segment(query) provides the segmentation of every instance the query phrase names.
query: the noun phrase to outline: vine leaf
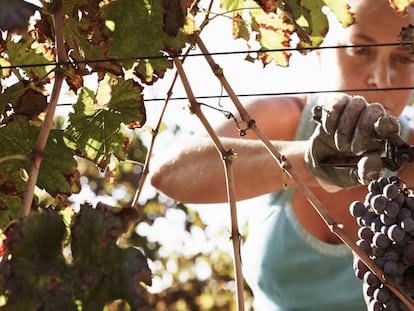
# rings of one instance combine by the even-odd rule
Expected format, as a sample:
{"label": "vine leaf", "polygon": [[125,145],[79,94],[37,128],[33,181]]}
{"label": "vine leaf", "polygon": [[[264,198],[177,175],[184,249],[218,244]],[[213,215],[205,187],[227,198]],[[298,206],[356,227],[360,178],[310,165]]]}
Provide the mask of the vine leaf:
{"label": "vine leaf", "polygon": [[[34,41],[31,39],[29,40],[22,40],[18,42],[14,42],[10,41],[7,42],[7,53],[9,57],[9,61],[13,64],[18,65],[22,65],[45,64],[52,62],[54,59],[54,50],[45,44],[41,44],[37,43],[33,45]],[[48,66],[31,66],[26,68],[22,68],[31,79],[37,81],[44,77],[53,69],[53,65]]]}
{"label": "vine leaf", "polygon": [[414,4],[414,1],[412,0],[390,0],[390,3],[392,7],[396,12],[398,14],[404,16],[408,13],[408,10],[409,6]]}
{"label": "vine leaf", "polygon": [[76,288],[80,289],[77,295],[83,302],[84,310],[102,310],[104,305],[109,301],[117,299],[127,300],[133,310],[145,310],[147,296],[146,292],[139,282],[149,285],[151,284],[151,273],[148,267],[146,257],[135,247],[121,248],[117,245],[117,241],[121,234],[127,231],[130,223],[136,220],[138,216],[137,212],[131,208],[115,208],[99,203],[95,210],[85,203],[76,216],[71,229],[72,233],[72,241],[71,245],[74,267],[78,274],[80,283]]}
{"label": "vine leaf", "polygon": [[[304,22],[301,17],[306,15],[301,15],[297,16],[297,23],[301,24],[301,30],[308,35],[305,40],[301,40],[298,44],[298,48],[306,48],[310,47],[319,46],[322,42],[325,36],[329,29],[329,24],[326,15],[322,12],[322,8],[324,4],[322,0],[303,0],[303,5],[306,9],[307,13]],[[301,53],[305,54],[306,50]],[[312,15],[308,13],[312,11]]]}
{"label": "vine leaf", "polygon": [[[260,45],[263,51],[258,53],[257,59],[261,60],[265,66],[274,61],[277,65],[284,66],[288,66],[291,53],[287,51],[271,51],[289,48],[292,36],[295,32],[299,39],[298,48],[313,47],[319,46],[322,42],[329,28],[327,17],[322,11],[323,6],[328,6],[345,28],[354,22],[353,16],[350,12],[345,0],[336,1],[330,0],[305,0],[301,1],[293,0],[280,1],[268,0],[249,0],[243,1],[221,0],[222,9],[230,11],[233,19],[233,34],[234,38],[242,38],[248,41],[253,34],[257,32],[256,39]],[[247,11],[249,15],[245,14]]]}
{"label": "vine leaf", "polygon": [[[7,304],[3,310],[79,310],[79,306],[84,310],[103,310],[106,304],[117,299],[124,299],[133,310],[147,310],[147,293],[139,283],[151,285],[151,272],[148,267],[147,260],[139,250],[133,247],[121,248],[117,245],[117,240],[137,218],[137,212],[131,208],[115,208],[100,204],[96,208],[84,203],[74,219],[73,224],[69,227],[65,225],[64,216],[52,207],[31,213],[24,221],[11,223],[5,230],[6,237],[5,244],[10,256],[4,260],[0,272]],[[72,250],[72,261],[66,260],[62,247],[68,233],[68,241]]]}
{"label": "vine leaf", "polygon": [[184,26],[186,13],[186,8],[182,6],[182,0],[163,0],[162,5],[164,13],[163,16],[163,22],[164,26],[163,28],[164,32],[173,37],[177,36],[180,28]]}
{"label": "vine leaf", "polygon": [[[47,92],[41,87],[37,87],[32,84],[29,84],[25,79],[6,88],[0,97],[0,114],[6,115],[6,110],[8,115],[14,114],[25,115],[31,119],[36,120],[40,114],[46,110],[48,104],[47,101]],[[0,123],[7,123],[8,118],[4,118]]]}
{"label": "vine leaf", "polygon": [[329,8],[334,14],[343,27],[347,27],[353,24],[355,21],[353,13],[350,12],[350,8],[346,0],[323,0],[323,1]]}
{"label": "vine leaf", "polygon": [[[290,46],[290,36],[294,30],[293,25],[285,18],[280,14],[276,14],[271,12],[266,13],[255,0],[240,1],[222,0],[221,7],[227,11],[232,12],[233,20],[233,36],[236,38],[241,38],[245,39],[250,38],[253,32],[257,33],[256,38],[260,45],[263,52],[259,52],[257,57],[265,66],[273,61],[280,66],[288,66],[290,55],[291,53],[286,51],[282,52],[270,52],[266,50],[286,48]],[[247,10],[249,17],[247,20],[242,17]],[[249,24],[249,29],[246,28]],[[240,29],[243,31],[236,31]]]}
{"label": "vine leaf", "polygon": [[68,17],[64,25],[64,35],[68,50],[68,54],[74,61],[85,61],[86,63],[74,62],[76,63],[66,74],[66,78],[70,86],[75,90],[83,85],[83,81],[78,79],[85,74],[87,64],[102,76],[108,72],[118,76],[123,76],[122,66],[115,60],[108,59],[108,51],[110,38],[111,34],[105,25],[105,21],[102,16],[102,10],[99,4],[100,1],[64,1],[64,9]]}
{"label": "vine leaf", "polygon": [[[172,68],[172,61],[168,60],[165,54],[166,52],[173,53],[179,52],[189,40],[189,36],[197,30],[192,19],[187,15],[186,21],[178,20],[175,25],[171,25],[172,15],[175,11],[175,18],[180,10],[184,10],[178,2],[171,3],[170,6],[178,5],[174,10],[165,15],[161,1],[127,0],[119,0],[113,1],[104,7],[104,17],[107,21],[107,25],[112,31],[112,41],[110,45],[108,53],[109,57],[117,57],[121,60],[121,64],[127,69],[134,68],[134,72],[141,81],[146,84],[152,84],[159,79],[163,77],[167,69]],[[169,35],[164,32],[165,28],[169,30]],[[177,30],[182,23],[183,27]],[[172,37],[175,32],[178,35]],[[163,22],[168,22],[167,26]]]}
{"label": "vine leaf", "polygon": [[[7,67],[11,65],[10,61],[2,57],[0,57],[0,67],[2,67],[0,70],[0,79],[3,79],[9,77],[11,73],[11,69],[9,68],[3,68],[6,67]],[[2,90],[0,85],[0,91]]]}
{"label": "vine leaf", "polygon": [[18,217],[22,202],[21,196],[17,195],[18,193],[16,189],[12,183],[5,183],[0,186],[0,228],[5,228],[13,219],[17,219]]}
{"label": "vine leaf", "polygon": [[113,155],[123,161],[126,157],[126,151],[129,143],[127,137],[121,128],[121,123],[125,124],[132,129],[142,126],[145,122],[145,108],[142,95],[142,88],[136,83],[131,80],[118,79],[108,74],[105,79],[101,81],[97,94],[85,87],[81,89],[77,103],[73,106],[74,112],[69,114],[69,124],[66,131],[69,146],[76,150],[81,156],[92,161],[103,169],[110,161],[110,156]]}
{"label": "vine leaf", "polygon": [[67,281],[71,278],[70,269],[66,264],[62,254],[62,243],[65,233],[65,225],[60,216],[55,210],[47,209],[42,212],[31,213],[29,217],[21,222],[14,222],[6,228],[5,233],[7,237],[5,241],[6,247],[10,255],[8,259],[3,261],[4,265],[0,271],[7,300],[4,310],[34,310],[45,309],[78,310],[71,296],[71,283]]}
{"label": "vine leaf", "polygon": [[[17,195],[21,195],[25,188],[26,183],[22,176],[22,170],[29,172],[32,149],[36,141],[39,134],[39,128],[32,125],[26,117],[20,116],[14,116],[12,120],[5,126],[0,128],[0,158],[7,156],[26,156],[26,159],[19,158],[0,162],[0,185],[4,185],[7,182]],[[63,132],[59,130],[52,130],[46,146],[40,171],[37,186],[45,190],[52,195],[69,195],[79,191],[79,178],[76,173],[77,162],[74,158],[74,152],[64,144]]]}

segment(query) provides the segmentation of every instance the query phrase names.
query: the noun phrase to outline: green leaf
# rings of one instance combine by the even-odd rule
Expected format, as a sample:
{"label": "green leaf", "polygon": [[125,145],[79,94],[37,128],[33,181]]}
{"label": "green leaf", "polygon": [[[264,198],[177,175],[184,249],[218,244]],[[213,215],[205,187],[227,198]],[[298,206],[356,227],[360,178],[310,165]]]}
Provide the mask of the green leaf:
{"label": "green leaf", "polygon": [[[231,12],[233,15],[240,14],[240,11],[244,10],[244,9],[249,7],[246,3],[246,1],[244,0],[221,0],[220,5],[223,10],[227,12]],[[250,1],[249,1],[250,3],[252,2]]]}
{"label": "green leaf", "polygon": [[7,299],[7,305],[2,309],[7,310],[78,310],[71,295],[72,289],[71,274],[68,266],[63,258],[62,251],[62,242],[66,229],[61,217],[57,211],[50,208],[39,212],[32,212],[25,220],[11,224],[6,230],[6,246],[11,257],[4,262],[4,266],[0,271],[4,284],[4,288]]}
{"label": "green leaf", "polygon": [[[197,29],[191,16],[187,15],[184,21],[183,28],[176,29],[183,21],[176,21],[177,25],[171,26],[171,16],[165,13],[161,5],[161,1],[129,0],[115,0],[104,6],[104,16],[107,22],[107,26],[112,30],[112,41],[110,45],[108,55],[114,57],[121,59],[121,64],[127,69],[134,67],[134,72],[141,81],[146,84],[152,84],[159,79],[163,77],[167,69],[172,68],[172,61],[166,58],[165,52],[174,53],[179,53],[186,43],[191,41],[191,37]],[[166,27],[170,30],[165,34]],[[165,20],[169,25],[163,24]]]}
{"label": "green leaf", "polygon": [[[34,42],[31,40],[26,41],[22,40],[18,42],[9,41],[7,44],[7,53],[9,57],[9,61],[15,66],[23,65],[44,64],[51,63],[54,59],[54,52],[45,44],[37,44],[33,45]],[[26,73],[29,77],[35,80],[43,79],[54,67],[53,65],[45,66],[37,66],[22,68]]]}
{"label": "green leaf", "polygon": [[17,99],[21,94],[22,96],[23,90],[22,92],[23,87],[21,82],[19,82],[12,85],[5,89],[3,93],[0,94],[0,113],[6,112],[4,111],[9,109],[8,104],[11,104],[17,101]]}
{"label": "green leaf", "polygon": [[164,49],[163,38],[163,16],[161,8],[161,1],[127,0],[117,0],[110,3],[104,7],[104,18],[113,25],[113,40],[110,45],[109,52],[109,57],[118,57],[125,60],[121,62],[125,68],[131,68],[137,57],[161,56],[160,51]]}
{"label": "green leaf", "polygon": [[76,149],[79,154],[97,164],[101,167],[105,167],[109,162],[111,154],[122,160],[126,158],[126,149],[128,142],[127,137],[121,129],[121,123],[125,124],[132,128],[141,127],[145,122],[145,109],[141,93],[142,89],[135,83],[131,80],[117,79],[109,76],[100,83],[100,89],[97,94],[86,88],[82,88],[77,102],[74,106],[75,113],[69,113],[69,125],[66,131],[69,145]]}
{"label": "green leaf", "polygon": [[7,189],[4,185],[0,187],[0,229],[4,229],[12,220],[17,219],[19,214],[22,203],[22,198],[16,195],[11,194],[9,191],[13,189]]}
{"label": "green leaf", "polygon": [[247,41],[249,41],[250,37],[250,32],[247,24],[240,14],[235,14],[232,19],[233,23],[233,28],[232,32],[235,39],[241,38]]}
{"label": "green leaf", "polygon": [[323,1],[330,9],[334,14],[343,27],[347,27],[351,25],[355,22],[353,14],[350,12],[349,7],[346,0],[323,0]]}
{"label": "green leaf", "polygon": [[[110,39],[110,32],[105,25],[105,21],[102,16],[102,11],[99,1],[87,1],[69,0],[63,2],[65,11],[68,17],[64,24],[64,32],[65,42],[68,46],[70,50],[70,56],[75,60],[90,60],[87,64],[95,71],[103,74],[109,72],[118,76],[123,76],[122,66],[115,60],[112,61],[108,60],[101,62],[96,62],[96,60],[108,59],[108,51]],[[75,84],[75,88],[80,86],[76,84],[79,80],[75,73],[71,71],[66,73],[70,85]],[[78,74],[82,74],[85,69],[85,64],[77,64]]]}
{"label": "green leaf", "polygon": [[[65,225],[57,211],[49,208],[39,212],[34,212],[30,214],[29,218],[21,222],[16,223],[7,228],[6,233],[7,238],[6,240],[7,248],[11,254],[17,257],[24,258],[31,260],[35,259],[42,263],[45,261],[50,261],[62,259],[62,241],[66,231]],[[48,227],[48,231],[44,229]]]}
{"label": "green leaf", "polygon": [[139,283],[151,284],[151,273],[148,267],[146,259],[138,249],[130,247],[125,249],[120,248],[116,243],[119,236],[127,230],[130,223],[136,219],[138,215],[133,208],[115,208],[105,205],[99,205],[94,210],[90,205],[83,204],[72,226],[72,251],[74,262],[74,268],[79,275],[80,284],[77,285],[79,298],[83,301],[83,307],[87,310],[102,310],[103,306],[110,301],[118,299],[125,299],[135,311],[140,308],[144,311],[147,303],[145,291]]}
{"label": "green leaf", "polygon": [[[0,128],[0,158],[6,157],[10,157],[10,160],[0,162],[0,185],[7,182],[13,185],[20,196],[24,190],[26,183],[22,177],[22,169],[29,173],[32,150],[39,134],[39,128],[31,125],[25,117],[14,116],[16,117],[5,126]],[[59,130],[51,130],[42,161],[38,179],[37,186],[45,190],[52,195],[62,194],[71,195],[76,177],[75,173],[77,165],[74,156],[74,152],[66,146],[63,140],[63,133]]]}
{"label": "green leaf", "polygon": [[186,8],[182,6],[183,1],[179,0],[165,0],[161,2],[164,13],[164,30],[169,36],[176,37],[181,27],[185,26],[184,25],[186,13]]}
{"label": "green leaf", "polygon": [[313,14],[308,14],[308,19],[310,16],[310,19],[306,21],[309,25],[307,31],[310,40],[302,40],[298,43],[298,47],[317,47],[323,42],[324,38],[327,33],[329,29],[329,25],[327,17],[322,11],[323,4],[323,0],[303,0],[302,2],[303,6],[307,8]]}

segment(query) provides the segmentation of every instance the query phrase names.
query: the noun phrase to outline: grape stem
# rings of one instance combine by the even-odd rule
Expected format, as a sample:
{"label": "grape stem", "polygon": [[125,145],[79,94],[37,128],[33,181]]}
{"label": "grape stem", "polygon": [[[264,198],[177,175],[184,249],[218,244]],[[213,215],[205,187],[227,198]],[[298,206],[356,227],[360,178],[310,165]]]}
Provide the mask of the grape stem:
{"label": "grape stem", "polygon": [[279,153],[270,141],[259,128],[243,106],[224,75],[223,70],[218,70],[219,66],[213,59],[200,37],[197,37],[196,42],[210,67],[226,91],[239,113],[242,119],[261,141],[273,158],[285,173],[289,175],[306,197],[328,227],[332,233],[336,234],[364,263],[410,310],[414,310],[414,301],[396,284],[392,280],[386,279],[382,270],[369,258],[367,254],[362,251],[350,237],[344,229],[342,224],[338,223],[328,212],[319,200],[309,188],[305,184],[293,168],[291,164],[285,156]]}

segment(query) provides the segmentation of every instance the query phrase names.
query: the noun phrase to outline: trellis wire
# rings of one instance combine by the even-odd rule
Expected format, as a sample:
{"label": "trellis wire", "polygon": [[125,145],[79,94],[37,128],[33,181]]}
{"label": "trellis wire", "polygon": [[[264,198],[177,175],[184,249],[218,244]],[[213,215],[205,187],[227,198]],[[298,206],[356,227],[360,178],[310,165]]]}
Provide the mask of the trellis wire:
{"label": "trellis wire", "polygon": [[[315,50],[330,49],[355,48],[370,47],[404,46],[409,47],[413,42],[390,42],[388,43],[377,43],[363,44],[341,45],[322,46],[302,47],[294,47],[271,49],[263,49],[249,50],[233,51],[211,52],[207,54],[203,53],[196,53],[185,55],[187,57],[197,57],[209,55],[211,56],[243,54],[275,52],[291,52],[295,51],[302,52],[307,52]],[[159,55],[134,56],[121,58],[112,58],[94,59],[76,60],[55,62],[27,64],[19,64],[4,66],[0,66],[0,70],[3,69],[27,68],[49,66],[59,66],[79,64],[90,64],[95,63],[116,62],[155,59],[161,59],[185,56],[180,54],[173,54],[169,55],[161,51]]]}

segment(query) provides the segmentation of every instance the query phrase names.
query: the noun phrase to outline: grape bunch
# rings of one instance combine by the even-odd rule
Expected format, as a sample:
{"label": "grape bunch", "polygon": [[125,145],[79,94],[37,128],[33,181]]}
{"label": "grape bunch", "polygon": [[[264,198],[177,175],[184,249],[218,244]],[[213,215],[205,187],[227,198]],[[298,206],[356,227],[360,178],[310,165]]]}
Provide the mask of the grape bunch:
{"label": "grape bunch", "polygon": [[[408,296],[414,297],[414,197],[397,176],[393,176],[389,178],[382,177],[371,182],[368,186],[368,192],[364,201],[355,201],[350,204],[350,213],[354,216],[359,227],[357,244],[373,261],[384,273],[386,278],[391,279],[405,291]],[[402,311],[408,309],[380,280],[357,256],[354,261],[354,270],[357,277],[363,281],[364,293],[369,311],[390,310]]]}

